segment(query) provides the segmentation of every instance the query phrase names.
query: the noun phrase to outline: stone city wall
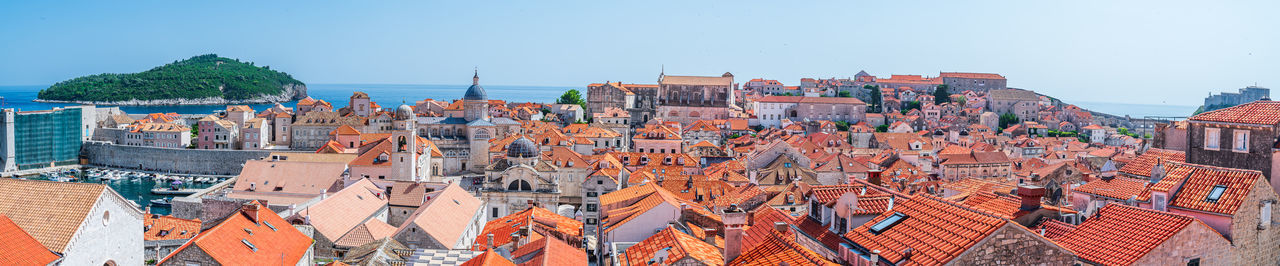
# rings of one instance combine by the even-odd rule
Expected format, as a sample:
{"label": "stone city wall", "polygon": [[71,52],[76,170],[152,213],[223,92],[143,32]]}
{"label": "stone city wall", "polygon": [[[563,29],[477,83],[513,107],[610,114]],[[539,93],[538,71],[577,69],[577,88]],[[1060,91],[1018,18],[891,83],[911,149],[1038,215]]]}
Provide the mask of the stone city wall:
{"label": "stone city wall", "polygon": [[100,142],[84,142],[81,153],[88,161],[87,166],[94,166],[189,174],[226,175],[235,175],[239,174],[245,161],[267,157],[271,151],[255,150],[215,150],[181,149],[117,145]]}

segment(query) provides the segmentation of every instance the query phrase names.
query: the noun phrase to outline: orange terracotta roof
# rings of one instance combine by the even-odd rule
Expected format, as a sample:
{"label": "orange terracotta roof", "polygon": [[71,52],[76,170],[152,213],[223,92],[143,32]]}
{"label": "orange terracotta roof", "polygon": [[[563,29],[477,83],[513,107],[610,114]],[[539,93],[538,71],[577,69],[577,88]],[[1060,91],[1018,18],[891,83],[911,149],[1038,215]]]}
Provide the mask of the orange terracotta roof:
{"label": "orange terracotta roof", "polygon": [[[1253,170],[1237,169],[1193,164],[1181,164],[1169,171],[1166,179],[1184,180],[1170,201],[1168,206],[1228,215],[1234,215],[1258,182],[1267,182],[1261,171]],[[1217,200],[1209,197],[1214,190],[1220,190]]]}
{"label": "orange terracotta roof", "polygon": [[[992,192],[980,192],[966,198],[962,203],[967,206],[993,214],[1008,219],[1014,219],[1029,213],[1021,210],[1021,200],[1010,196],[998,195]],[[1073,209],[1063,208],[1047,205],[1042,205],[1041,208],[1057,211],[1064,213],[1077,213]]]}
{"label": "orange terracotta roof", "polygon": [[53,253],[11,220],[4,214],[0,212],[0,243],[4,243],[0,247],[0,264],[7,265],[48,265],[59,259],[59,256]]}
{"label": "orange terracotta roof", "polygon": [[[465,231],[474,216],[485,203],[463,189],[456,183],[451,183],[442,190],[438,197],[418,208],[410,217],[406,224],[410,223],[415,224],[425,232],[446,247],[453,247]],[[402,225],[399,230],[408,230],[409,226]]]}
{"label": "orange terracotta roof", "polygon": [[654,262],[658,264],[671,265],[684,258],[690,258],[708,265],[724,265],[723,255],[720,249],[692,236],[676,230],[672,226],[667,228],[626,249],[622,255],[624,260],[630,265],[651,265],[650,261],[659,250],[665,250],[667,254],[666,260]]}
{"label": "orange terracotta roof", "polygon": [[252,218],[251,214],[243,211],[235,213],[217,225],[199,234],[194,238],[163,259],[157,264],[163,264],[177,254],[188,248],[197,247],[215,261],[223,265],[246,264],[295,264],[310,250],[313,240],[295,228],[268,208],[257,201],[249,203],[257,206],[256,218]]}
{"label": "orange terracotta roof", "polygon": [[[529,234],[536,234],[540,231],[554,231],[563,236],[582,237],[582,222],[569,217],[564,217],[544,208],[538,207],[532,207],[516,213],[488,221],[478,236],[477,244],[481,242],[479,239],[487,239],[489,234],[493,234],[494,238],[493,242],[494,246],[502,246],[511,243],[511,234],[526,226],[538,227],[532,230]],[[541,238],[546,236],[537,236]]]}
{"label": "orange terracotta roof", "polygon": [[827,259],[813,251],[795,242],[792,238],[781,235],[782,233],[775,231],[765,232],[764,242],[749,249],[732,261],[727,265],[830,265],[832,266],[839,265]]}
{"label": "orange terracotta roof", "polygon": [[329,133],[330,136],[343,135],[360,135],[361,133],[353,127],[349,125],[344,124]]}
{"label": "orange terracotta roof", "polygon": [[603,215],[601,222],[604,232],[608,232],[630,221],[645,212],[660,204],[666,203],[678,207],[683,203],[693,206],[698,205],[691,201],[681,199],[652,182],[648,182],[641,185],[628,187],[621,190],[611,192],[600,196],[600,202]]}
{"label": "orange terracotta roof", "polygon": [[461,266],[515,266],[515,264],[501,255],[491,249],[486,249],[486,251],[461,264]]}
{"label": "orange terracotta roof", "polygon": [[368,221],[354,228],[338,239],[334,241],[335,245],[343,247],[357,247],[385,238],[393,236],[397,228],[383,221],[376,219],[369,219]]}
{"label": "orange terracotta roof", "polygon": [[1037,225],[1029,229],[1037,233],[1043,232],[1043,237],[1051,239],[1057,239],[1075,230],[1077,226],[1046,217],[1041,219],[1041,222]]}
{"label": "orange terracotta roof", "polygon": [[201,221],[198,219],[193,220],[183,219],[171,216],[164,216],[153,214],[149,214],[144,217],[144,241],[165,240],[190,239],[198,233],[201,228]]}
{"label": "orange terracotta roof", "polygon": [[519,247],[510,254],[517,260],[521,266],[538,266],[549,265],[553,266],[564,265],[588,265],[588,259],[585,251],[574,247],[563,241],[552,238],[541,238]]}
{"label": "orange terracotta roof", "polygon": [[770,206],[765,205],[761,205],[751,212],[751,225],[745,230],[746,234],[742,237],[741,250],[751,250],[756,246],[767,241],[768,232],[775,231],[774,224],[780,222],[792,225],[796,223],[794,218],[785,213]]}
{"label": "orange terracotta roof", "polygon": [[[1008,221],[989,214],[971,209],[928,195],[918,195],[896,203],[891,212],[887,212],[850,231],[845,237],[869,250],[880,250],[882,257],[886,262],[900,264],[908,263],[912,264],[941,265],[949,262],[1000,227],[1005,225]],[[905,216],[893,225],[877,232],[870,229],[875,225],[899,213]],[[914,249],[912,257],[904,259],[904,252],[908,248]]]}
{"label": "orange terracotta roof", "polygon": [[1107,197],[1118,200],[1127,200],[1135,196],[1139,196],[1143,191],[1147,189],[1148,181],[1144,180],[1125,177],[1116,177],[1110,180],[1097,179],[1080,186],[1073,190],[1077,192]]}
{"label": "orange terracotta roof", "polygon": [[50,250],[59,253],[64,252],[73,236],[77,232],[100,196],[109,189],[103,184],[41,181],[36,181],[2,178],[0,182],[0,214],[6,215],[16,224]]}
{"label": "orange terracotta roof", "polygon": [[1273,125],[1280,124],[1280,101],[1256,101],[1235,106],[1202,113],[1188,118],[1189,121],[1198,122],[1218,122],[1263,125]]}
{"label": "orange terracotta roof", "polygon": [[1060,245],[1072,251],[1082,260],[1105,265],[1130,265],[1148,254],[1156,247],[1194,223],[1202,223],[1193,217],[1117,204],[1110,204],[1099,210],[1097,215],[1081,224],[1074,230],[1054,240]]}
{"label": "orange terracotta roof", "polygon": [[306,223],[312,225],[318,233],[332,240],[337,240],[362,224],[367,219],[384,210],[388,204],[384,191],[368,179],[361,179],[355,183],[327,196],[322,200],[299,211],[293,216],[301,219],[305,216]]}

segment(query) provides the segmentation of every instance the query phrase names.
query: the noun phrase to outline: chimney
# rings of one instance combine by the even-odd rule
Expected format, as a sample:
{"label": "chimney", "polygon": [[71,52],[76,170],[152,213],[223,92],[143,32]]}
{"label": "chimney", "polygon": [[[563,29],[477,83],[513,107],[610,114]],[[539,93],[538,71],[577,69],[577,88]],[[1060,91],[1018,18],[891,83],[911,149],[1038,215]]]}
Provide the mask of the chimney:
{"label": "chimney", "polygon": [[520,239],[521,241],[521,234],[519,233],[512,233],[511,236],[511,246],[512,244],[511,250],[513,251],[517,249],[521,246]]}
{"label": "chimney", "polygon": [[1042,186],[1020,185],[1016,190],[1017,195],[1021,198],[1021,205],[1020,210],[1025,211],[1033,211],[1039,209],[1041,206],[1041,199],[1045,194],[1045,190]]}
{"label": "chimney", "polygon": [[487,247],[489,248],[493,248],[494,246],[494,234],[490,233],[488,234],[487,235]]}
{"label": "chimney", "polygon": [[1150,173],[1150,183],[1154,184],[1159,182],[1165,177],[1166,173],[1164,165],[1161,158],[1157,157],[1157,161]]}
{"label": "chimney", "polygon": [[774,222],[774,229],[780,233],[786,234],[784,233],[786,233],[789,226],[787,223],[783,222]]}
{"label": "chimney", "polygon": [[256,224],[260,223],[259,222],[258,213],[260,206],[254,201],[249,201],[242,205],[242,211],[246,216],[246,217]]}
{"label": "chimney", "polygon": [[883,186],[882,180],[881,178],[882,170],[881,170],[875,169],[877,170],[869,170],[868,172],[868,176],[867,181],[872,184],[879,186]]}
{"label": "chimney", "polygon": [[705,234],[705,238],[704,241],[709,244],[713,246],[714,246],[718,245],[715,243],[715,238],[717,235],[717,230],[714,228],[708,228],[704,230]]}
{"label": "chimney", "polygon": [[723,251],[723,258],[727,261],[733,261],[741,254],[742,242],[745,232],[743,227],[746,223],[748,214],[735,204],[724,211],[722,215],[722,220],[725,226],[725,245]]}
{"label": "chimney", "polygon": [[870,256],[870,264],[873,265],[880,265],[878,264],[880,257],[880,255],[881,251],[877,249],[878,250],[872,250]]}

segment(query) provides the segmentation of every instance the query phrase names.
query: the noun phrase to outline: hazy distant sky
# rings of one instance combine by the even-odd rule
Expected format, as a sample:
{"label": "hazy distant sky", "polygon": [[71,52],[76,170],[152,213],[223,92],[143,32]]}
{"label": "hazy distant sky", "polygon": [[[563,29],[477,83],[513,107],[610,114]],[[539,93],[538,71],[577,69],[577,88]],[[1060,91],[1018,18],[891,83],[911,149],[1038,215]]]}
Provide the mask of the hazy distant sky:
{"label": "hazy distant sky", "polygon": [[995,72],[1007,76],[1011,87],[1029,88],[1067,100],[1159,104],[1198,105],[1209,91],[1225,91],[1255,84],[1280,90],[1280,1],[1021,1],[625,1],[505,1],[4,1],[0,7],[0,85],[45,85],[78,76],[106,72],[135,72],[199,54],[212,53],[268,65],[310,83],[464,84],[470,82],[472,67],[478,66],[485,85],[542,85],[581,88],[592,82],[614,81],[654,83],[663,64],[668,74],[713,75],[731,71],[741,81],[760,76],[796,85],[801,77],[848,77],[861,70],[883,77],[893,74],[937,75],[939,71]]}

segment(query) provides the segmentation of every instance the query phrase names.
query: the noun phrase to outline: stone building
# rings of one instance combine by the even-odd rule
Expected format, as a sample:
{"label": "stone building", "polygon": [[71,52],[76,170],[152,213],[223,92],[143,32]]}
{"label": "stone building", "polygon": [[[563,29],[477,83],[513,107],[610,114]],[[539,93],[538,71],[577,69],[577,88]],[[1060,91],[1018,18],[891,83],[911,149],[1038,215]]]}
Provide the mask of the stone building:
{"label": "stone building", "polygon": [[939,76],[943,84],[948,85],[950,93],[957,93],[965,91],[985,92],[992,90],[999,90],[1006,89],[1006,79],[1003,75],[988,73],[976,73],[954,72],[941,72]]}
{"label": "stone building", "polygon": [[629,112],[629,117],[636,118],[629,121],[632,126],[642,125],[651,118],[655,117],[658,101],[658,84],[625,84],[620,82],[595,83],[588,85],[587,98],[587,113],[598,113],[605,112],[610,108],[616,108]]}
{"label": "stone building", "polygon": [[1239,89],[1236,93],[1229,92],[1225,92],[1215,95],[1212,94],[1204,99],[1203,111],[1210,111],[1265,99],[1269,99],[1269,89],[1256,86],[1249,86]]}
{"label": "stone building", "polygon": [[[481,197],[487,204],[489,219],[496,219],[525,209],[532,205],[553,208],[560,205],[562,179],[569,179],[562,176],[568,174],[551,162],[542,160],[542,154],[537,144],[527,138],[521,137],[505,147],[506,157],[496,161],[486,167]],[[579,158],[579,160],[566,162],[566,165],[572,165],[580,167],[586,167],[587,163]],[[587,173],[582,173],[583,178]]]}
{"label": "stone building", "polygon": [[665,120],[678,122],[682,124],[689,124],[696,120],[709,119],[725,119],[730,117],[730,110],[741,108],[734,105],[734,91],[736,90],[732,73],[727,72],[718,77],[702,76],[678,76],[661,74],[659,79],[657,115]]}
{"label": "stone building", "polygon": [[866,120],[866,104],[857,98],[835,97],[772,96],[767,96],[755,102],[754,110],[760,125],[768,127],[782,127],[782,120],[799,121],[817,121],[821,120],[832,121],[843,121],[855,124]]}
{"label": "stone building", "polygon": [[943,177],[950,180],[956,180],[966,178],[1008,178],[1012,172],[1012,161],[1001,151],[983,152],[985,151],[971,151],[967,153],[955,154],[938,154],[941,159],[939,166]]}
{"label": "stone building", "polygon": [[1280,180],[1275,179],[1276,171],[1280,171],[1280,161],[1272,150],[1280,136],[1280,101],[1256,101],[1249,103],[1199,114],[1187,119],[1187,162],[1191,163],[1261,171],[1275,190],[1280,191]]}
{"label": "stone building", "polygon": [[314,110],[300,116],[292,123],[290,148],[298,150],[314,150],[319,148],[329,141],[330,136],[329,133],[341,126],[345,125],[359,129],[363,129],[367,123],[366,118],[355,116],[343,116],[336,112],[328,111],[318,111]]}
{"label": "stone building", "polygon": [[1017,89],[1003,89],[999,90],[992,90],[988,92],[988,110],[997,114],[1012,114],[1018,117],[1020,121],[1034,121],[1038,120],[1039,102],[1039,97],[1032,91]]}
{"label": "stone building", "polygon": [[462,111],[460,117],[428,117],[418,120],[417,130],[419,135],[438,145],[444,156],[443,172],[447,175],[470,173],[475,174],[484,173],[485,167],[490,164],[489,141],[493,139],[500,139],[516,132],[519,128],[520,124],[514,120],[504,117],[490,117],[489,112],[490,107],[486,92],[478,83],[479,79],[478,72],[473,77],[473,83],[464,94],[461,105]]}

